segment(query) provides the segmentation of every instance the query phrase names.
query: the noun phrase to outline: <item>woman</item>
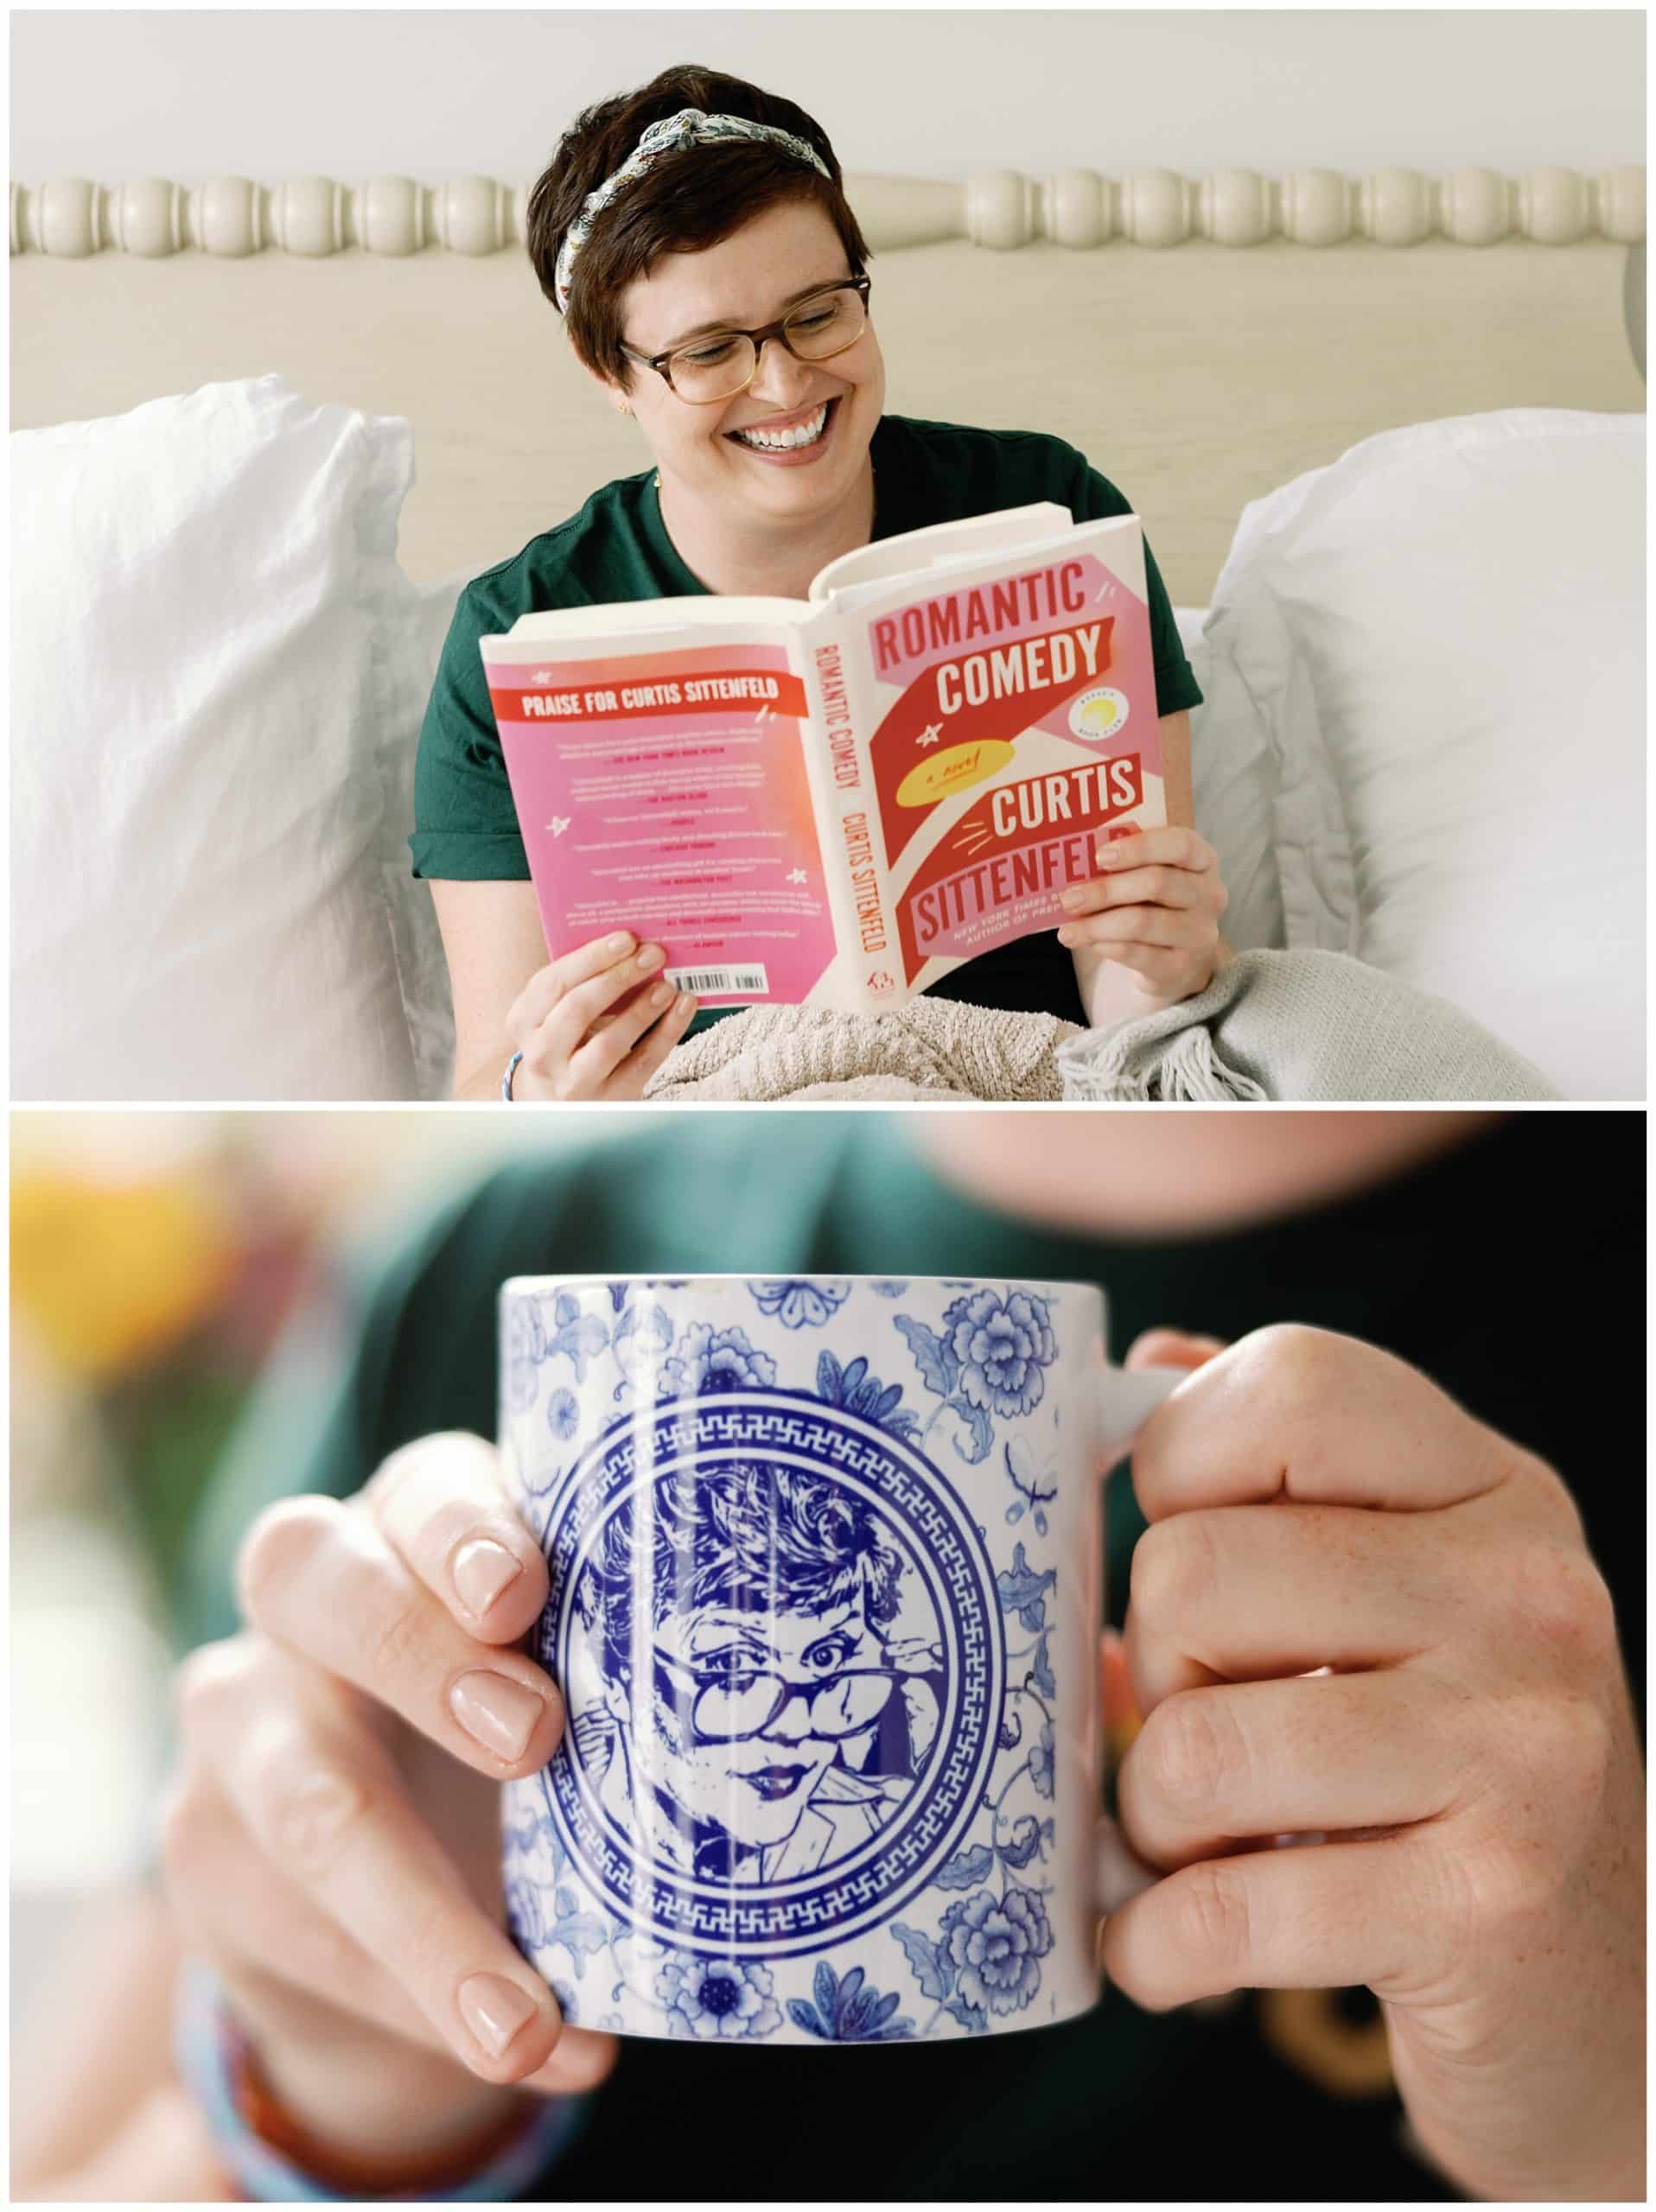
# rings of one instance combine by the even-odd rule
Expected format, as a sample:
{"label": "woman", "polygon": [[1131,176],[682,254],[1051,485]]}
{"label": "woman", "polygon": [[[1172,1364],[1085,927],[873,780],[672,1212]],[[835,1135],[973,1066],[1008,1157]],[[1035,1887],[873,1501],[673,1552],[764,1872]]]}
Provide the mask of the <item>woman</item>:
{"label": "woman", "polygon": [[[896,1612],[902,1567],[863,1501],[816,1474],[740,1461],[710,1471],[659,1478],[647,1516],[628,1501],[611,1519],[579,1599],[586,1633],[602,1641],[603,1665],[573,1663],[566,1695],[571,1728],[596,1704],[611,1725],[592,1767],[602,1803],[619,1829],[655,1858],[714,1881],[774,1881],[844,1856],[885,1824],[908,1791],[903,1781],[865,1777],[859,1764],[897,1689],[897,1668],[887,1656],[885,1630]],[[635,1680],[639,1601],[648,1603],[651,1634],[648,1675]]]}
{"label": "woman", "polygon": [[[57,1972],[59,2026],[24,2032],[35,2079],[13,2102],[14,2194],[218,2198],[232,2170],[252,2197],[442,2192],[549,2202],[823,2193],[799,2154],[838,2060],[801,2048],[749,2059],[696,2041],[615,2043],[592,1962],[551,1990],[507,1941],[500,1902],[500,1781],[540,1769],[564,1726],[559,1690],[520,1648],[548,1590],[539,1544],[505,1502],[494,1449],[497,1286],[516,1274],[770,1268],[1101,1280],[1130,1359],[1193,1370],[1143,1433],[1109,1502],[1111,1607],[1104,1695],[1120,1716],[1119,1817],[1161,1880],[1116,1906],[1105,1927],[1110,1995],[1086,2018],[1028,2035],[968,2037],[852,2065],[866,2192],[890,2201],[1411,2200],[1461,2190],[1499,2200],[1638,2198],[1643,2182],[1643,1788],[1634,1716],[1599,1553],[1637,1666],[1643,1587],[1641,1116],[1488,1118],[1448,1113],[1116,1116],[1102,1146],[1094,1118],[946,1111],[908,1115],[689,1115],[520,1159],[420,1226],[364,1303],[339,1395],[309,1423],[281,1368],[202,1515],[187,1576],[194,1655],[179,1690],[180,1756],[162,1846],[173,1910],[137,1903]],[[182,1950],[212,1963],[249,2063],[196,2065],[193,2100],[167,2086],[167,2023]],[[798,1643],[765,1671],[800,1674],[814,1645]]]}
{"label": "woman", "polygon": [[[430,880],[450,971],[456,1019],[455,1096],[528,1099],[634,1098],[701,1014],[658,976],[665,950],[623,931],[550,963],[477,647],[529,610],[708,593],[803,596],[826,563],[875,540],[942,522],[1053,499],[1082,520],[1130,512],[1129,502],[1073,448],[1045,435],[981,431],[884,416],[884,361],[866,309],[868,253],[825,134],[800,108],[731,77],[682,66],[581,115],[530,196],[527,251],[582,364],[610,404],[639,422],[655,469],[604,486],[580,512],[466,587],[446,643],[422,734],[416,786],[415,872]],[[933,988],[940,995],[1092,1023],[1171,1004],[1206,987],[1222,953],[1217,924],[1226,899],[1214,854],[1191,829],[1188,709],[1201,700],[1149,545],[1146,565],[1169,825],[1114,846],[1110,873],[1067,894],[1072,921],[967,963]],[[807,459],[761,447],[823,419]],[[709,397],[708,359],[733,363],[729,390]]]}

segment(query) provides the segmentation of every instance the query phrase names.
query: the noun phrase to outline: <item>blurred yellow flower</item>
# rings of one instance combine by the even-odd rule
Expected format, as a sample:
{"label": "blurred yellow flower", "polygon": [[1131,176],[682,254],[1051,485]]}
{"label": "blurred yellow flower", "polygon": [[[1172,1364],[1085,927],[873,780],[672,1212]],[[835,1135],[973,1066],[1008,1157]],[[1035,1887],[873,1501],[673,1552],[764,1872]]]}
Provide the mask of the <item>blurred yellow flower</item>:
{"label": "blurred yellow flower", "polygon": [[11,1292],[15,1306],[62,1369],[86,1382],[111,1382],[159,1357],[201,1319],[225,1289],[234,1270],[236,1247],[231,1224],[205,1179],[184,1173],[118,1180],[44,1166],[20,1171],[12,1183],[10,1203]]}

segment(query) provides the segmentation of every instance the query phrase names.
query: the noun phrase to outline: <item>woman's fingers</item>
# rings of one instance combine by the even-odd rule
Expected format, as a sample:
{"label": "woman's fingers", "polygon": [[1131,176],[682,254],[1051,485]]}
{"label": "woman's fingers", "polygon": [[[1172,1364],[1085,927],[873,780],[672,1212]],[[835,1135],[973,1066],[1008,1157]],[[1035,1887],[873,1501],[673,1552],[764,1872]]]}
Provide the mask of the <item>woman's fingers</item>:
{"label": "woman's fingers", "polygon": [[1494,1491],[1517,1471],[1525,1455],[1472,1419],[1416,1369],[1385,1352],[1328,1332],[1285,1324],[1245,1337],[1190,1377],[1147,1421],[1133,1450],[1133,1482],[1141,1508],[1151,1522],[1198,1507],[1289,1499],[1411,1511],[1448,1507]]}
{"label": "woman's fingers", "polygon": [[[163,1829],[163,1853],[175,1909],[191,1946],[216,1959],[227,1980],[253,1987],[252,1976],[304,1992],[385,2031],[452,2058],[453,2044],[425,2012],[411,2006],[410,1993],[391,1967],[373,1957],[349,1929],[323,1912],[298,1882],[264,1853],[239,1815],[204,1770],[198,1768],[174,1797]],[[519,2086],[554,2093],[571,2093],[592,2086],[614,2064],[614,2039],[565,2026],[551,2054]],[[248,1898],[257,1895],[263,1909],[249,1912]]]}
{"label": "woman's fingers", "polygon": [[513,1510],[504,1491],[496,1448],[475,1435],[456,1432],[424,1437],[389,1457],[353,1502],[366,1513],[392,1548],[468,1633],[490,1643],[513,1643],[532,1627],[547,1600],[547,1574],[540,1547]]}
{"label": "woman's fingers", "polygon": [[1169,824],[1135,832],[1125,837],[1100,839],[1097,850],[1097,865],[1108,874],[1120,874],[1151,865],[1196,872],[1217,868],[1218,856],[1214,849],[1191,828]]}
{"label": "woman's fingers", "polygon": [[659,980],[652,985],[650,980],[661,968],[665,957],[659,946],[652,944],[567,990],[524,1043],[525,1063],[534,1071],[548,1077],[555,1076],[560,1065],[570,1062],[590,1032],[593,1022],[606,1013],[617,1014],[663,989],[670,993],[672,988]]}
{"label": "woman's fingers", "polygon": [[681,993],[675,1005],[666,1013],[625,1060],[612,1082],[624,1079],[628,1096],[641,1096],[647,1083],[659,1069],[675,1046],[682,1041],[698,1008],[698,1000],[692,995]]}
{"label": "woman's fingers", "polygon": [[1184,909],[1198,907],[1209,913],[1221,911],[1226,896],[1215,870],[1162,866],[1128,868],[1102,874],[1064,891],[1060,900],[1067,912],[1077,914],[1100,912],[1106,909]]}
{"label": "woman's fingers", "polygon": [[1067,921],[1057,934],[1066,945],[1091,944],[1111,947],[1113,957],[1116,947],[1143,946],[1178,950],[1211,939],[1214,925],[1212,909],[1137,905],[1100,912]]}
{"label": "woman's fingers", "polygon": [[554,960],[533,974],[507,1014],[507,1025],[515,1037],[538,1027],[573,988],[637,956],[639,940],[629,931],[619,931],[592,941]]}
{"label": "woman's fingers", "polygon": [[562,1732],[562,1698],[549,1677],[522,1654],[479,1642],[411,1571],[366,1515],[324,1497],[299,1497],[267,1510],[254,1524],[238,1558],[239,1590],[245,1618],[276,1643],[378,1700],[452,1756],[494,1782],[533,1772],[550,1760]]}
{"label": "woman's fingers", "polygon": [[1244,1683],[1186,1691],[1162,1701],[1145,1721],[1125,1756],[1119,1778],[1119,1817],[1134,1850],[1161,1869],[1187,1866],[1252,1839],[1284,1834],[1389,1828],[1436,1817],[1462,1796],[1476,1772],[1475,1749],[1455,1735],[1441,1690],[1409,1675],[1384,1671]]}
{"label": "woman's fingers", "polygon": [[[179,1714],[191,1755],[209,1770],[260,1853],[399,1986],[461,2063],[490,2082],[514,2082],[545,2064],[563,2025],[552,1994],[468,1893],[455,1866],[411,1807],[389,1753],[334,1682],[310,1669],[303,1685],[290,1680],[286,1694],[262,1694],[269,1669],[298,1670],[303,1663],[253,1647],[243,1653],[236,1643],[207,1648],[187,1663],[181,1683]],[[248,1914],[245,1896],[239,1910],[249,1918],[278,1927],[276,1916]]]}
{"label": "woman's fingers", "polygon": [[1105,1922],[1101,1952],[1108,1978],[1137,2004],[1155,2012],[1240,1988],[1331,1988],[1367,1984],[1379,1994],[1429,1986],[1450,1950],[1453,1929],[1464,1907],[1449,1862],[1404,1837],[1256,1851],[1198,1863],[1169,1875],[1118,1907]]}
{"label": "woman's fingers", "polygon": [[574,1051],[570,1065],[572,1077],[583,1094],[596,1096],[618,1074],[647,1031],[657,1030],[656,1043],[666,1033],[666,1050],[678,1039],[694,1009],[694,1001],[686,999],[665,981],[639,993],[634,1001],[616,1009],[613,1020]]}
{"label": "woman's fingers", "polygon": [[[1417,1518],[1383,1516],[1347,1508],[1277,1504],[1191,1510],[1154,1522],[1135,1546],[1124,1638],[1138,1711],[1147,1716],[1166,1696],[1217,1680],[1244,1681],[1300,1674],[1324,1665],[1349,1668],[1400,1663],[1438,1642],[1476,1567],[1476,1556]],[[1292,1592],[1292,1604],[1272,1603],[1268,1592]]]}

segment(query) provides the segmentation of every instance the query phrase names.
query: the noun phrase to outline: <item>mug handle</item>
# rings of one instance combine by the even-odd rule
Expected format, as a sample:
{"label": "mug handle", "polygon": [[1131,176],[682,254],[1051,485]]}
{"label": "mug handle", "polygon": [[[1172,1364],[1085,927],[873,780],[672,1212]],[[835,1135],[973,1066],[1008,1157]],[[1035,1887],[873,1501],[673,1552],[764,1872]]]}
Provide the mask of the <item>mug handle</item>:
{"label": "mug handle", "polygon": [[[1130,1449],[1142,1427],[1192,1370],[1186,1369],[1154,1368],[1129,1371],[1106,1363],[1099,1381],[1102,1458],[1105,1471],[1114,1465]],[[1111,1819],[1101,1814],[1094,1839],[1094,1910],[1103,1917],[1159,1878],[1155,1871],[1138,1859]]]}
{"label": "mug handle", "polygon": [[1114,1466],[1131,1447],[1140,1428],[1192,1370],[1183,1368],[1153,1368],[1127,1371],[1106,1362],[1100,1381],[1101,1443],[1105,1469]]}

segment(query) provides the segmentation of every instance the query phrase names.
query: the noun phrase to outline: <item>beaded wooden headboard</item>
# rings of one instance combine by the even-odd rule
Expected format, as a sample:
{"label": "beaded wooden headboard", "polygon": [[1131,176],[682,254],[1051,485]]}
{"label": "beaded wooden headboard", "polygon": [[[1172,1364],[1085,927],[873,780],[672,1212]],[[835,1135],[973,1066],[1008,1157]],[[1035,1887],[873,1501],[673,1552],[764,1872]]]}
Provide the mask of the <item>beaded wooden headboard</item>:
{"label": "beaded wooden headboard", "polygon": [[[1485,169],[1290,175],[1067,172],[1043,181],[999,170],[956,184],[854,175],[847,189],[874,254],[872,303],[895,413],[1060,434],[1121,486],[1142,515],[1176,603],[1206,604],[1245,504],[1376,431],[1412,422],[1517,405],[1642,410],[1643,168],[1592,176],[1547,167],[1512,180]],[[315,176],[272,185],[224,178],[187,188],[155,178],[107,188],[77,179],[11,188],[11,421],[16,429],[105,415],[213,380],[280,371],[308,396],[411,418],[419,477],[404,513],[401,558],[418,580],[480,571],[576,508],[596,485],[647,463],[637,431],[602,404],[578,368],[520,247],[525,189],[472,176],[431,187],[395,177],[352,186]],[[1636,276],[1640,323],[1634,347],[1623,312]]]}

